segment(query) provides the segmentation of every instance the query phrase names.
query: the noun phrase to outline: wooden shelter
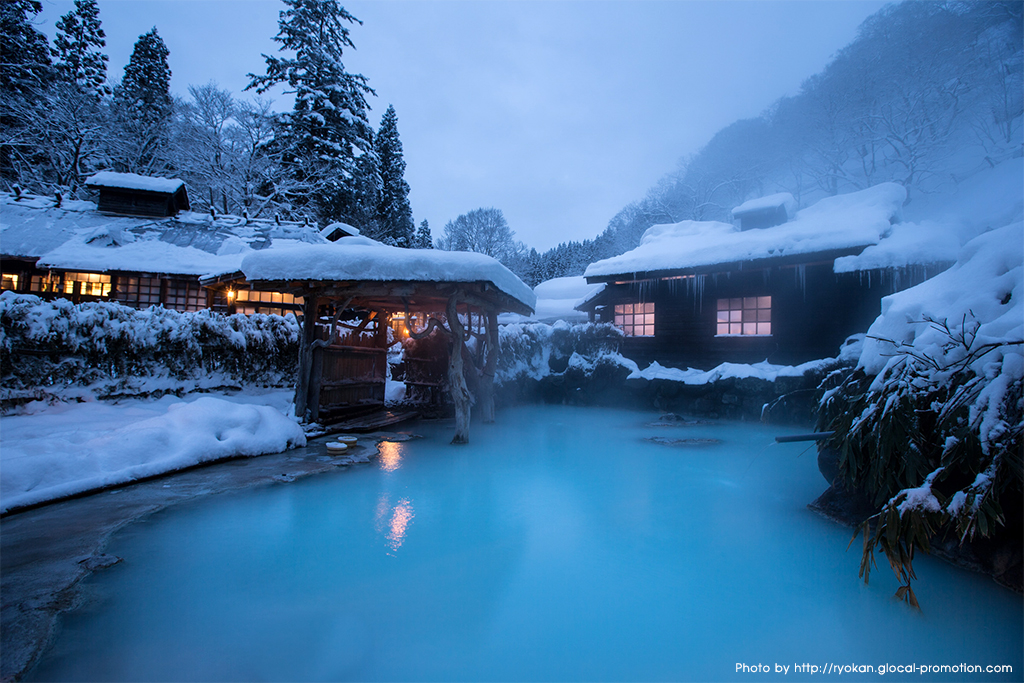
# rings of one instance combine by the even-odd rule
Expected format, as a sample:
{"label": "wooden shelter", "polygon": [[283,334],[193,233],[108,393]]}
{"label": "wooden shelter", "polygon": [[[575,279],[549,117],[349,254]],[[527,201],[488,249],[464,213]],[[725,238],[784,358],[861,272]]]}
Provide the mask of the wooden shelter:
{"label": "wooden shelter", "polygon": [[[534,301],[531,290],[498,262],[481,254],[392,248],[362,238],[343,238],[336,244],[253,254],[243,262],[243,270],[254,290],[286,291],[304,302],[302,334],[295,399],[296,415],[308,422],[330,423],[384,408],[388,336],[393,318],[401,319],[398,336],[422,339],[437,333],[447,338],[447,390],[456,412],[456,431],[453,443],[468,443],[471,397],[467,374],[476,388],[476,398],[486,423],[494,420],[493,380],[497,362],[497,314],[506,311],[530,315]],[[475,358],[466,344],[474,336],[477,340]]]}
{"label": "wooden shelter", "polygon": [[171,217],[181,211],[190,209],[186,186],[182,180],[159,178],[126,173],[102,172],[89,177],[85,183],[88,188],[99,193],[98,210],[102,212],[124,215],[158,217]]}

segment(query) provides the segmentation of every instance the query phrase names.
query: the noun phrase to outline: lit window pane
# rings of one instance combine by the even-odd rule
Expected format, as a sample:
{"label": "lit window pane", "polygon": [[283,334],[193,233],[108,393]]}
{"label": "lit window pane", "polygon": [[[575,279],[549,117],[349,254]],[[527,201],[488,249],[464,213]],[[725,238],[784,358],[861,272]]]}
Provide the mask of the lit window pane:
{"label": "lit window pane", "polygon": [[[719,310],[717,313],[717,321],[720,323],[724,322],[728,322],[730,313],[726,310]],[[722,300],[719,300],[720,305]]]}
{"label": "lit window pane", "polygon": [[724,311],[729,309],[729,299],[718,299],[717,306],[718,311]]}
{"label": "lit window pane", "polygon": [[756,323],[743,323],[742,334],[747,335],[752,335],[756,334]]}
{"label": "lit window pane", "polygon": [[771,335],[771,323],[757,323],[757,335]]}
{"label": "lit window pane", "polygon": [[757,309],[744,309],[742,312],[742,320],[745,322],[751,322],[756,321],[757,317]]}
{"label": "lit window pane", "polygon": [[719,322],[717,326],[717,335],[725,335],[729,334],[729,326],[727,323],[723,323]]}
{"label": "lit window pane", "polygon": [[742,315],[742,310],[729,310],[729,320],[732,322],[737,322],[741,321]]}
{"label": "lit window pane", "polygon": [[760,322],[770,322],[771,318],[771,309],[757,309],[757,320]]}
{"label": "lit window pane", "polygon": [[758,304],[758,308],[763,308],[770,309],[771,305],[771,296],[763,296],[757,298]]}

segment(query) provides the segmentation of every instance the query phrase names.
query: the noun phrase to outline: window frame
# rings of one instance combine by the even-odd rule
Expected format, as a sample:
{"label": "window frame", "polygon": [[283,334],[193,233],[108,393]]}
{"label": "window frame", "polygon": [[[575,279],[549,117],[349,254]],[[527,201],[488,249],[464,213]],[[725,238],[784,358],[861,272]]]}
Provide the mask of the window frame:
{"label": "window frame", "polygon": [[[628,337],[635,338],[655,338],[656,324],[656,308],[654,302],[626,302],[614,304],[613,309],[613,324]],[[640,333],[636,333],[639,328]]]}
{"label": "window frame", "polygon": [[772,295],[717,298],[716,305],[715,337],[750,338],[765,338],[773,336],[772,323]]}

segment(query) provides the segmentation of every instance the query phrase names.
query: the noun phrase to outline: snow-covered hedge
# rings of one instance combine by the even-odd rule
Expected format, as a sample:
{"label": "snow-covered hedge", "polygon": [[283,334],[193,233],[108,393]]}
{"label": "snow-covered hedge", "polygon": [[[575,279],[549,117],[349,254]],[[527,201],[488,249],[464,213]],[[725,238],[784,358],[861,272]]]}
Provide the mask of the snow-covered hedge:
{"label": "snow-covered hedge", "polygon": [[618,353],[618,347],[623,337],[622,332],[610,324],[572,323],[560,321],[553,324],[535,323],[516,323],[504,325],[499,328],[499,353],[496,380],[499,384],[524,379],[540,380],[554,373],[564,372],[567,367],[577,367],[585,371],[591,370],[600,362],[611,362],[617,364],[624,360]]}
{"label": "snow-covered hedge", "polygon": [[866,539],[861,571],[866,580],[876,545],[882,548],[904,586],[901,596],[915,602],[908,582],[914,577],[911,563],[914,547],[926,550],[935,534],[948,534],[963,542],[979,537],[1006,535],[1020,542],[1022,474],[1021,439],[1024,434],[1024,227],[1019,223],[983,234],[965,245],[953,267],[920,285],[883,299],[882,315],[870,327],[857,369],[843,377],[837,376],[821,401],[819,429],[836,431],[828,446],[838,450],[840,472],[848,488],[862,490],[872,497],[878,513],[863,527]]}
{"label": "snow-covered hedge", "polygon": [[98,396],[172,390],[209,385],[251,383],[276,385],[292,383],[296,365],[299,328],[293,316],[243,315],[226,316],[206,310],[193,313],[183,313],[158,307],[139,310],[109,302],[73,304],[66,300],[45,301],[35,296],[5,292],[0,297],[0,375],[3,379],[3,398],[9,400],[41,390],[56,394],[73,387],[90,387]]}

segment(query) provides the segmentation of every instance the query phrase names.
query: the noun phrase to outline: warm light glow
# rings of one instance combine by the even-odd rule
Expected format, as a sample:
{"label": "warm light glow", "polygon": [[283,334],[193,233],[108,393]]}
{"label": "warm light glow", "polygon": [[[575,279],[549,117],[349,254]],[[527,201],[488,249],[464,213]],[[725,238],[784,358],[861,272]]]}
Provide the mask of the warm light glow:
{"label": "warm light glow", "polygon": [[227,292],[227,297],[229,301],[234,299],[235,298],[235,294],[234,290],[229,289]]}
{"label": "warm light glow", "polygon": [[397,551],[404,542],[409,525],[415,515],[411,501],[407,498],[401,498],[395,506],[391,507],[388,494],[380,494],[377,503],[374,526],[377,533],[385,535],[386,543],[391,552]]}
{"label": "warm light glow", "polygon": [[385,441],[378,444],[379,460],[379,467],[386,472],[393,472],[400,468],[403,454],[402,449],[403,445],[399,443]]}
{"label": "warm light glow", "polygon": [[411,503],[408,499],[402,499],[394,508],[390,524],[390,528],[387,538],[389,542],[389,546],[392,551],[397,551],[404,542],[408,526],[414,516],[414,512]]}

